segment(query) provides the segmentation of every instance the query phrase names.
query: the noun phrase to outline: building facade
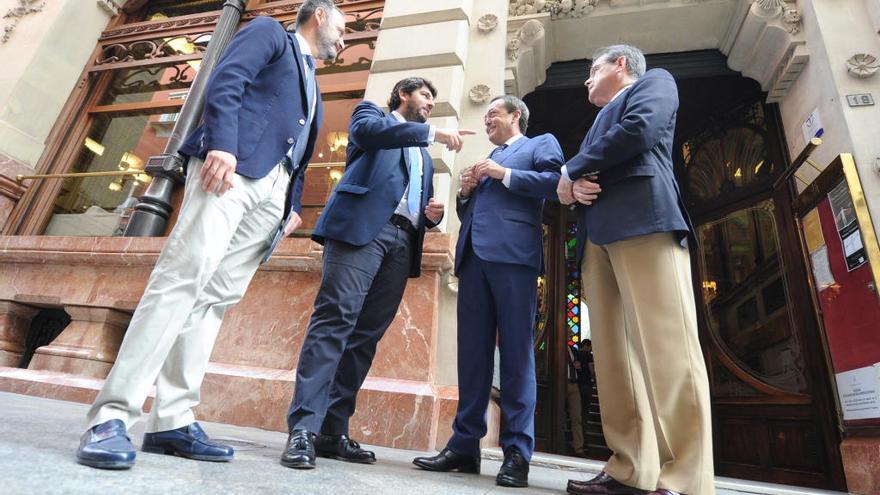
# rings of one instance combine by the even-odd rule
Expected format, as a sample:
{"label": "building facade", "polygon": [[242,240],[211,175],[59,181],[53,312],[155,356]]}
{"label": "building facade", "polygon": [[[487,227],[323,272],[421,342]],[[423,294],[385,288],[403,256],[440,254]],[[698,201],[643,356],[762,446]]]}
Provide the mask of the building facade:
{"label": "building facade", "polygon": [[[880,301],[877,290],[880,249],[875,234],[880,224],[880,114],[872,101],[880,92],[880,0],[655,0],[344,0],[336,2],[347,15],[346,48],[335,61],[318,66],[318,79],[327,109],[317,151],[307,172],[304,225],[258,273],[245,298],[227,317],[213,354],[198,415],[203,419],[282,430],[301,344],[320,276],[321,249],[307,235],[342,171],[350,110],[364,97],[383,106],[395,81],[414,74],[433,80],[439,92],[431,124],[481,130],[487,100],[503,92],[523,97],[533,112],[528,135],[552,132],[571,157],[596,115],[583,86],[593,51],[601,46],[624,41],[644,49],[650,67],[665,67],[677,78],[681,103],[676,139],[676,174],[701,242],[691,248],[701,336],[711,381],[718,474],[864,493],[880,492]],[[163,175],[150,166],[179,127],[212,40],[231,8],[238,26],[258,15],[271,15],[286,25],[294,21],[299,0],[143,0],[0,0],[4,26],[0,55],[5,67],[0,83],[0,389],[68,400],[91,402],[108,370],[164,238],[122,236],[135,205]],[[422,277],[411,280],[396,320],[382,342],[359,404],[351,435],[365,443],[426,450],[444,446],[456,405],[456,282],[450,271],[458,221],[451,209],[438,230],[427,236]],[[539,393],[536,427],[538,450],[566,454],[565,349],[589,337],[587,301],[580,301],[578,269],[572,262],[573,221],[569,210],[550,204],[545,213],[546,273],[539,279],[540,305],[535,332]],[[434,145],[435,197],[453,205],[459,170],[486,156],[492,145],[477,135],[457,155]],[[599,458],[606,453],[595,407],[587,417],[588,452]],[[169,230],[182,194],[180,185],[168,189]],[[490,406],[490,446],[501,422],[497,407]]]}

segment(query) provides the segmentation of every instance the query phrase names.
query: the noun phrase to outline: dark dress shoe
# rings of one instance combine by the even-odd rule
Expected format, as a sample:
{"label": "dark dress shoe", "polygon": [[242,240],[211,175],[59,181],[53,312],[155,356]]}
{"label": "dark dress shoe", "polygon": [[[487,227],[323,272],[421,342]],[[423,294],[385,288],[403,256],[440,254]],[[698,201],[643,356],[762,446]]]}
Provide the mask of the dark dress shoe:
{"label": "dark dress shoe", "polygon": [[346,435],[330,435],[318,434],[314,440],[314,448],[317,456],[351,462],[362,463],[374,463],[376,459],[374,452],[362,449],[358,443],[350,438]]}
{"label": "dark dress shoe", "polygon": [[126,428],[123,421],[115,419],[104,422],[89,429],[83,434],[77,453],[77,462],[87,466],[106,469],[126,469],[132,467],[135,461],[136,453],[135,449],[126,433]]}
{"label": "dark dress shoe", "polygon": [[663,488],[658,488],[657,490],[649,492],[647,495],[685,495],[678,492],[671,490]]}
{"label": "dark dress shoe", "polygon": [[480,458],[458,454],[445,447],[438,455],[431,457],[418,457],[413,460],[413,464],[423,469],[431,471],[446,472],[456,470],[463,473],[480,474]]}
{"label": "dark dress shoe", "polygon": [[496,478],[496,484],[500,486],[511,487],[528,487],[528,478],[529,464],[516,447],[511,447],[506,449],[503,463]]}
{"label": "dark dress shoe", "polygon": [[143,452],[168,455],[175,455],[196,460],[219,462],[226,462],[232,460],[234,456],[234,449],[230,446],[212,443],[207,435],[198,423],[194,423],[174,430],[150,433],[145,433],[142,448]]}
{"label": "dark dress shoe", "polygon": [[292,431],[289,437],[283,454],[281,458],[281,464],[287,467],[298,469],[313,469],[316,465],[316,456],[314,434],[304,429],[297,429]]}
{"label": "dark dress shoe", "polygon": [[608,495],[647,495],[647,491],[625,485],[619,482],[603,471],[592,479],[587,481],[569,480],[567,487],[567,493],[575,495],[595,494]]}

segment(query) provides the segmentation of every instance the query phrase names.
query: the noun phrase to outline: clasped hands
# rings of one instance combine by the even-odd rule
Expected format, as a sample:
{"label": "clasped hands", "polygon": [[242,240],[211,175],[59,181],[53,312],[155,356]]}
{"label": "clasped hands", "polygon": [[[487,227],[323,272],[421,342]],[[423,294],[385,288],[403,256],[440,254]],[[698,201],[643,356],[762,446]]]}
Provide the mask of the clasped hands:
{"label": "clasped hands", "polygon": [[570,181],[563,176],[560,177],[557,188],[557,193],[560,203],[564,205],[570,205],[576,202],[586,205],[591,205],[596,199],[601,191],[600,185],[596,182],[598,176],[594,175],[579,178],[574,181]]}
{"label": "clasped hands", "polygon": [[507,169],[490,159],[484,159],[462,170],[460,177],[460,197],[465,198],[470,197],[482,178],[487,177],[499,180],[503,180]]}

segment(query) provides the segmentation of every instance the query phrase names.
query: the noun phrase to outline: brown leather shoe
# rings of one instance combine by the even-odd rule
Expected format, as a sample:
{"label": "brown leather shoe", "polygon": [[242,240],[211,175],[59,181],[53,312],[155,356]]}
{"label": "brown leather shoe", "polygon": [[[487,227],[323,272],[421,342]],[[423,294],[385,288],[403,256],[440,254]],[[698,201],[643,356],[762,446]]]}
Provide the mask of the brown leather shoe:
{"label": "brown leather shoe", "polygon": [[619,482],[603,471],[593,479],[587,481],[569,480],[567,487],[567,493],[575,495],[590,495],[594,494],[603,495],[646,495],[647,491],[625,485]]}

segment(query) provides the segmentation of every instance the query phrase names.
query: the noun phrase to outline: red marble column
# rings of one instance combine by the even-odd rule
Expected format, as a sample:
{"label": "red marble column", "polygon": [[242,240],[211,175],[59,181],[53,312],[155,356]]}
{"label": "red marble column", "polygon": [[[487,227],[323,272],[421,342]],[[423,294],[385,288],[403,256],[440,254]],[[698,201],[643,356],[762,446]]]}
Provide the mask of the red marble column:
{"label": "red marble column", "polygon": [[71,323],[50,344],[38,348],[28,368],[35,370],[44,370],[71,373],[81,376],[97,378],[105,378],[112,367],[131,315],[111,308],[102,308],[68,305],[63,308],[71,317]]}
{"label": "red marble column", "polygon": [[6,300],[0,300],[0,366],[13,367],[17,366],[24,350],[26,334],[32,318],[37,314],[37,308]]}
{"label": "red marble column", "polygon": [[850,437],[843,440],[840,447],[848,492],[863,495],[880,495],[880,437],[871,436],[869,437]]}

